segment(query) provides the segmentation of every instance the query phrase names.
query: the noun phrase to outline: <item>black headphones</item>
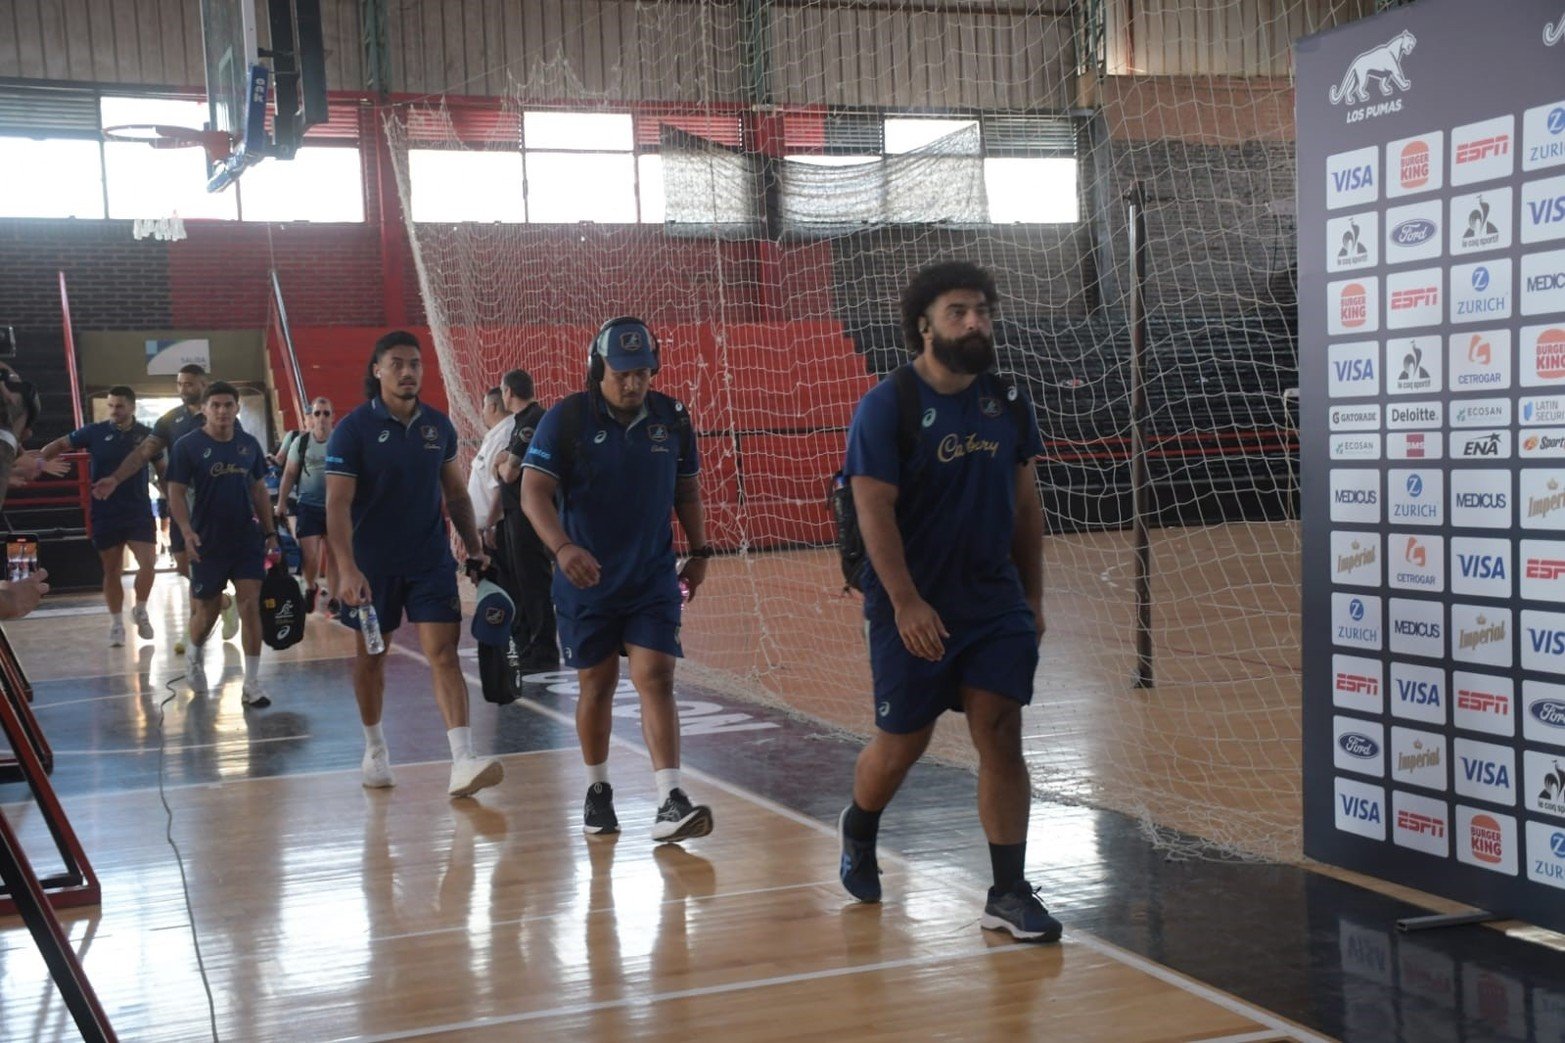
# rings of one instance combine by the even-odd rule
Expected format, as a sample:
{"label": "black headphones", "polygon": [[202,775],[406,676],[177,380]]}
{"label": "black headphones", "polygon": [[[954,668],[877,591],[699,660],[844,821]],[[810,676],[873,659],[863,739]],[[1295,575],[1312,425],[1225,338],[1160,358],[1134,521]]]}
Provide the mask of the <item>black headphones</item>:
{"label": "black headphones", "polygon": [[656,337],[646,323],[634,316],[620,316],[605,321],[595,335],[589,348],[589,382],[594,388],[603,380],[606,360],[614,329],[619,326],[634,324],[645,334],[645,347],[648,352],[648,366],[650,373],[655,375],[660,370],[660,347]]}

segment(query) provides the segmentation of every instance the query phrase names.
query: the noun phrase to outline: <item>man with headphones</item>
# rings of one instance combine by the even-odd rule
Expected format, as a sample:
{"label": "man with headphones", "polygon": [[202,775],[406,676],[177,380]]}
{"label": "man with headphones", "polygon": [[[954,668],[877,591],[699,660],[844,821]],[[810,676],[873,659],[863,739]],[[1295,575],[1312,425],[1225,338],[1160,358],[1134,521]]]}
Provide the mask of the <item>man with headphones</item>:
{"label": "man with headphones", "polygon": [[[703,582],[712,550],[706,543],[698,480],[699,463],[692,424],[683,403],[649,388],[660,366],[658,343],[649,328],[637,318],[625,317],[605,321],[590,346],[587,390],[565,398],[547,411],[538,425],[523,462],[521,507],[557,564],[552,587],[564,664],[578,671],[580,694],[575,718],[588,778],[583,830],[590,835],[619,831],[606,769],[621,651],[629,658],[631,678],[639,695],[643,734],[653,762],[659,805],[651,832],[657,842],[675,842],[707,835],[714,826],[710,808],[692,804],[681,786],[679,767],[679,720],[673,696],[675,662],[680,656],[681,587],[693,597]],[[677,516],[691,549],[684,567],[676,572],[670,513]]]}

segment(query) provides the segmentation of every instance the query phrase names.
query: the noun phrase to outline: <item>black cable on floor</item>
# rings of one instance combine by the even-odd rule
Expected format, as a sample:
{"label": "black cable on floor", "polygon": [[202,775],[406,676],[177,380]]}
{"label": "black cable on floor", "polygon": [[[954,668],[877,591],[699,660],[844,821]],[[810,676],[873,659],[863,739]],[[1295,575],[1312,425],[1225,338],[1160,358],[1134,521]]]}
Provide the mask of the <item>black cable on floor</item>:
{"label": "black cable on floor", "polygon": [[166,733],[164,727],[164,707],[178,695],[174,688],[174,683],[186,679],[182,673],[163,682],[170,694],[157,705],[158,751],[157,775],[159,796],[166,814],[166,840],[176,856],[193,945],[198,965],[198,969],[208,1004],[213,1043],[220,1043],[215,1011],[215,1003],[207,974],[196,928],[194,914],[183,857],[179,847],[173,836],[173,812],[166,795],[164,766],[166,758]]}

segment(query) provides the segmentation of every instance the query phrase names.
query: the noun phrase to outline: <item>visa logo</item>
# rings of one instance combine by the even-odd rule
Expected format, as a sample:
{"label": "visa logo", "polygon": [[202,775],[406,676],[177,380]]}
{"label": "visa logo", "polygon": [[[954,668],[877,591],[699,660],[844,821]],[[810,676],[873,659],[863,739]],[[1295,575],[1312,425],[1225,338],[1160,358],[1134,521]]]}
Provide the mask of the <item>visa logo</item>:
{"label": "visa logo", "polygon": [[1369,187],[1374,185],[1374,174],[1372,165],[1363,165],[1332,173],[1334,187],[1337,192],[1351,191]]}
{"label": "visa logo", "polygon": [[1398,690],[1398,697],[1402,702],[1416,705],[1441,706],[1440,684],[1424,681],[1412,681],[1398,678],[1396,682]]}
{"label": "visa logo", "polygon": [[1529,213],[1532,224],[1537,225],[1565,222],[1565,194],[1554,198],[1532,201],[1528,202]]}
{"label": "visa logo", "polygon": [[1347,359],[1333,362],[1336,378],[1339,382],[1354,381],[1370,381],[1375,379],[1374,363],[1373,359]]}
{"label": "visa logo", "polygon": [[1361,797],[1343,794],[1339,797],[1344,816],[1362,821],[1378,823],[1382,821],[1379,802],[1367,800]]}
{"label": "visa logo", "polygon": [[1505,580],[1507,578],[1504,559],[1500,555],[1466,554],[1458,553],[1460,571],[1465,578]]}
{"label": "visa logo", "polygon": [[1565,632],[1528,627],[1532,649],[1535,653],[1551,655],[1565,655]]}
{"label": "visa logo", "polygon": [[1465,778],[1470,782],[1476,782],[1483,785],[1510,788],[1509,772],[1505,766],[1484,760],[1462,756],[1462,761]]}

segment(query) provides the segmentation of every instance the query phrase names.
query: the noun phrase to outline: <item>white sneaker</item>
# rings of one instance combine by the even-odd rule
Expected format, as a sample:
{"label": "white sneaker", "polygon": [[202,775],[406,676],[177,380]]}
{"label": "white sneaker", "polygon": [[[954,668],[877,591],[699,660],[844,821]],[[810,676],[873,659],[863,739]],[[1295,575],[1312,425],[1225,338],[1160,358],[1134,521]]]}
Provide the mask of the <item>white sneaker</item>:
{"label": "white sneaker", "polygon": [[482,789],[498,784],[503,779],[503,767],[498,760],[482,758],[472,755],[465,755],[453,761],[448,793],[453,797],[468,797]]}
{"label": "white sneaker", "polygon": [[363,776],[362,785],[367,788],[387,788],[395,785],[389,762],[389,753],[385,746],[370,746],[366,748],[361,767]]}
{"label": "white sneaker", "polygon": [[243,683],[241,700],[244,707],[260,709],[268,706],[272,703],[269,695],[259,681]]}
{"label": "white sneaker", "polygon": [[186,679],[194,694],[206,694],[208,690],[208,685],[201,653],[201,648],[192,645],[186,656]]}
{"label": "white sneaker", "polygon": [[119,616],[113,616],[109,632],[109,643],[110,647],[123,647],[125,643],[125,629],[123,621]]}
{"label": "white sneaker", "polygon": [[138,636],[141,640],[150,641],[154,639],[154,633],[145,605],[136,605],[133,610],[133,620],[136,624]]}

